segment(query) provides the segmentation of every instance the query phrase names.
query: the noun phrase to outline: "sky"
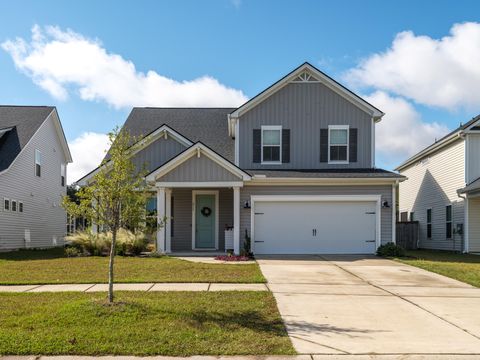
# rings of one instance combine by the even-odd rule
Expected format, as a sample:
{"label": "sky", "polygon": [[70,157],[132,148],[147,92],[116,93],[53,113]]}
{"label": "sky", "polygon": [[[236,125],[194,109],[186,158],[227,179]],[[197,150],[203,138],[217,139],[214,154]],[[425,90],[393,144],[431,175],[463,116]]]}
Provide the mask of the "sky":
{"label": "sky", "polygon": [[12,1],[0,0],[0,104],[25,105],[53,105],[57,107],[75,162],[69,166],[68,181],[73,182],[98,165],[108,145],[106,134],[118,125],[122,126],[133,106],[176,106],[180,107],[239,106],[304,62],[308,61],[358,94],[386,113],[376,132],[376,166],[391,170],[413,154],[480,113],[480,1],[368,1],[246,0],[96,1]]}

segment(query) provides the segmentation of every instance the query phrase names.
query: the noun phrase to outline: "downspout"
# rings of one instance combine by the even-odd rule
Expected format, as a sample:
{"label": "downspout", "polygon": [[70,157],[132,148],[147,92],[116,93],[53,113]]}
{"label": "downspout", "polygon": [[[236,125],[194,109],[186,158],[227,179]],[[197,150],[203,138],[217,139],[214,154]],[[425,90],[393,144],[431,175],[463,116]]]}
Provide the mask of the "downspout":
{"label": "downspout", "polygon": [[462,250],[463,253],[468,253],[468,249],[466,249],[465,236],[466,232],[468,232],[468,207],[469,205],[467,196],[463,196],[458,192],[457,191],[457,196],[462,199],[464,200],[464,207],[465,205],[464,212],[464,220],[463,231],[461,236]]}

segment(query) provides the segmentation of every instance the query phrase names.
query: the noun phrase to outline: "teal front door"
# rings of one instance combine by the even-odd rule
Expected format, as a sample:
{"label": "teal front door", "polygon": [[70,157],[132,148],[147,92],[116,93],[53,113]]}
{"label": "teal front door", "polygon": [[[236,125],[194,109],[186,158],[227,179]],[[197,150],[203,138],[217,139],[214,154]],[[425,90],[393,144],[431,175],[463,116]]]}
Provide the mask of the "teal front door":
{"label": "teal front door", "polygon": [[196,194],[195,219],[195,247],[198,249],[211,249],[215,248],[215,222],[216,217],[215,210],[215,195],[207,194]]}

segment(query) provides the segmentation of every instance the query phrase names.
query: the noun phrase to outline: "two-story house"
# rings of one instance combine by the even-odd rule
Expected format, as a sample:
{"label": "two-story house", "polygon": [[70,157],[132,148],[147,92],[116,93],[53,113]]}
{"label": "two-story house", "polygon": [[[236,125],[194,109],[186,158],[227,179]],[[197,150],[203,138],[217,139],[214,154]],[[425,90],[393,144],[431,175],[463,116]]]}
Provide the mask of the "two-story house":
{"label": "two-story house", "polygon": [[[238,254],[246,235],[250,237],[252,250],[256,254],[306,254],[319,253],[372,254],[380,244],[395,241],[394,217],[396,185],[404,178],[398,174],[375,168],[375,125],[384,115],[381,111],[306,62],[238,108],[133,108],[123,128],[133,135],[142,137],[141,144],[133,154],[133,160],[138,167],[146,165],[149,172],[145,179],[157,195],[150,205],[156,208],[159,219],[167,218],[166,226],[157,232],[158,250],[164,252],[221,251],[232,248]],[[79,181],[80,186],[93,177],[94,171]]]}
{"label": "two-story house", "polygon": [[66,214],[61,205],[61,199],[66,193],[66,178],[67,164],[72,161],[67,142],[55,107],[41,106],[0,106],[0,251],[24,248],[42,248],[62,245],[66,229]]}
{"label": "two-story house", "polygon": [[399,186],[399,201],[400,221],[414,220],[419,222],[419,246],[423,248],[446,250],[454,250],[468,252],[480,252],[480,116],[477,116],[418,153],[397,167],[397,171],[409,178]]}

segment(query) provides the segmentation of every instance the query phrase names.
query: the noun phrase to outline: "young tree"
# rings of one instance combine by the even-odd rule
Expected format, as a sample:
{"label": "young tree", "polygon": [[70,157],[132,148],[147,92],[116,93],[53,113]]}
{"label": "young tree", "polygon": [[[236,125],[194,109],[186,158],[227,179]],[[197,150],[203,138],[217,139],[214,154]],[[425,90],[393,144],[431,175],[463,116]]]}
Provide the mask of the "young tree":
{"label": "young tree", "polygon": [[67,195],[63,200],[63,206],[70,215],[86,217],[91,222],[102,226],[112,232],[112,240],[110,249],[109,270],[109,283],[108,300],[111,304],[114,299],[113,291],[114,271],[114,262],[117,234],[119,229],[126,226],[136,229],[145,223],[145,212],[146,196],[144,180],[144,174],[137,171],[130,158],[131,146],[135,141],[127,131],[120,131],[116,127],[109,135],[110,147],[108,159],[103,161],[98,171],[87,186],[80,188],[77,193],[77,201],[72,201]]}

